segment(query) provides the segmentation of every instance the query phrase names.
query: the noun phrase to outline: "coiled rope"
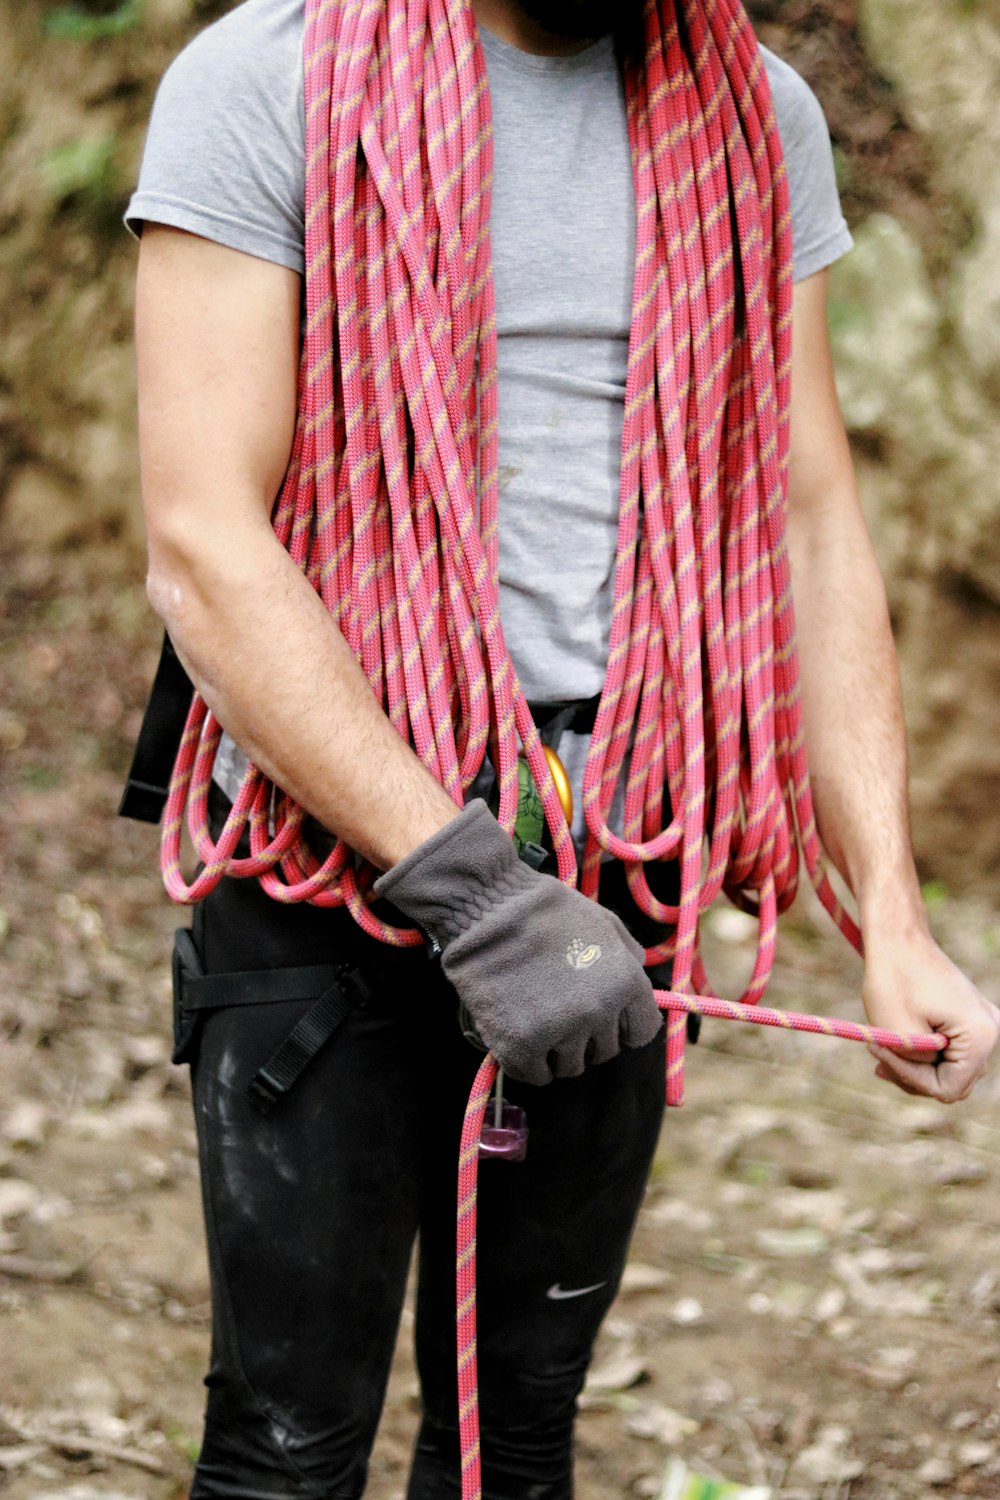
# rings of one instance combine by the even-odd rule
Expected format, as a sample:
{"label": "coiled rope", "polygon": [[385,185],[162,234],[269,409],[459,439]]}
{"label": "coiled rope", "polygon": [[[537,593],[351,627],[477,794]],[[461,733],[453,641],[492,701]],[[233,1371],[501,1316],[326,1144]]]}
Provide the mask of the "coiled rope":
{"label": "coiled rope", "polygon": [[[681,1100],[686,1009],[711,1006],[698,946],[699,915],[721,894],[760,917],[756,961],[745,994],[715,1014],[758,1004],[773,968],[777,916],[795,899],[800,851],[823,905],[856,948],[861,935],[825,876],[813,811],[802,728],[784,518],[787,476],[791,316],[791,223],[785,170],[761,53],[738,0],[647,0],[644,60],[624,65],[638,227],[623,431],[619,521],[609,662],[583,780],[587,838],[578,883],[593,898],[603,851],[623,860],[636,905],[673,931],[646,956],[674,961],[668,1008],[668,1101]],[[390,721],[459,805],[489,752],[498,777],[500,825],[514,830],[520,752],[537,782],[561,880],[577,880],[575,848],[503,636],[498,589],[497,356],[489,230],[492,147],[487,74],[469,0],[306,0],[306,318],[293,453],[273,517],[274,530],[342,630]],[[166,887],[175,901],[198,902],[225,876],[256,877],[274,900],[347,906],[363,930],[392,945],[421,943],[419,931],[390,927],[370,909],[373,874],[341,840],[321,862],[303,837],[304,810],[251,766],[217,841],[209,837],[207,797],[222,728],[198,694],[191,707],[165,813],[162,858]],[[479,1496],[478,1421],[474,1395],[474,1185],[459,1214],[459,1329],[464,1496]],[[474,1164],[491,1062],[486,1062],[473,1093],[463,1146],[464,1182]],[[682,882],[676,907],[651,895],[644,865],[676,858]],[[185,819],[203,869],[190,883],[181,875],[180,844]],[[614,791],[625,780],[623,834],[608,827]],[[824,1030],[844,1025],[802,1017],[779,1022]],[[250,856],[234,853],[248,827]]]}
{"label": "coiled rope", "polygon": [[[802,731],[784,519],[790,362],[791,232],[786,176],[762,57],[738,0],[686,0],[680,11],[648,3],[644,65],[626,64],[626,93],[637,211],[634,300],[623,423],[620,510],[608,668],[583,781],[587,837],[578,884],[594,897],[603,850],[626,862],[630,892],[641,909],[673,930],[647,953],[650,962],[671,956],[677,994],[710,992],[698,948],[698,916],[721,893],[760,917],[756,962],[742,1004],[760,1000],[773,967],[776,917],[796,896],[800,848],[823,905],[856,947],[861,937],[826,878],[814,819]],[[515,826],[518,752],[525,754],[540,791],[561,880],[577,879],[575,852],[550,772],[505,644],[499,612],[496,339],[489,231],[492,148],[486,68],[468,0],[308,0],[306,8],[306,322],[294,448],[273,518],[275,531],[340,626],[392,723],[459,804],[489,752],[498,776],[500,824]],[[163,878],[175,901],[200,901],[224,875],[256,877],[274,900],[347,906],[364,930],[390,944],[420,943],[420,932],[388,925],[371,910],[372,871],[340,840],[321,862],[303,837],[304,811],[251,766],[217,841],[208,832],[207,797],[222,727],[196,694],[172,780],[163,827]],[[681,893],[676,907],[653,897],[643,867],[666,857],[680,861]],[[678,1012],[668,1026],[668,1098],[681,1098],[684,1019]],[[189,884],[179,868],[184,818],[203,868]],[[625,781],[625,822],[620,837],[607,824],[615,788]],[[250,856],[234,854],[249,826]]]}

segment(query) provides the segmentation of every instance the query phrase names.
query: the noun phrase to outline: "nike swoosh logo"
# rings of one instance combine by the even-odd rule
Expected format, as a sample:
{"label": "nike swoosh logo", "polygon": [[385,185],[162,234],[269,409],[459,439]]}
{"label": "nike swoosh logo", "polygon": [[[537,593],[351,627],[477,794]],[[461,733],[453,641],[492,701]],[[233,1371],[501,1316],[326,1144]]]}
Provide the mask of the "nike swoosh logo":
{"label": "nike swoosh logo", "polygon": [[558,1282],[554,1284],[548,1289],[546,1296],[552,1300],[565,1300],[585,1295],[599,1289],[607,1284],[606,1280],[581,1288],[564,1290]]}

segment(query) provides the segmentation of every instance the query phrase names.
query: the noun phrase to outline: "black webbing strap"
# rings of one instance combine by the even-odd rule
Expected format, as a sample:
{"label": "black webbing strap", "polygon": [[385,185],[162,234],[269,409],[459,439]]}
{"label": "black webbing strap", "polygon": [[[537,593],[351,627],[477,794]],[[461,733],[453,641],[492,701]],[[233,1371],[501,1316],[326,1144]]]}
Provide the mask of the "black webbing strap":
{"label": "black webbing strap", "polygon": [[159,662],[137,741],[125,789],[118,810],[120,816],[154,824],[159,824],[168,795],[170,778],[180,745],[193,693],[193,687],[169,639],[165,633]]}
{"label": "black webbing strap", "polygon": [[345,975],[345,965],[339,964],[267,969],[208,975],[185,974],[183,988],[184,1008],[188,1010],[207,1010],[260,1003],[305,1000],[326,989]]}
{"label": "black webbing strap", "polygon": [[365,1003],[370,996],[370,991],[357,969],[348,970],[345,966],[338,975],[250,1082],[247,1092],[250,1102],[261,1114],[269,1114],[294,1084],[308,1065],[354,1008]]}
{"label": "black webbing strap", "polygon": [[541,703],[528,703],[528,708],[539,732],[542,743],[556,749],[561,735],[567,731],[582,735],[589,734],[593,731],[600,702],[601,694],[596,694],[591,699]]}
{"label": "black webbing strap", "polygon": [[173,957],[175,1009],[174,1062],[188,1061],[203,1012],[239,1006],[310,1000],[318,994],[314,1003],[251,1081],[246,1092],[251,1102],[261,1113],[269,1114],[354,1008],[366,1004],[373,992],[358,968],[350,963],[277,968],[205,975],[189,928],[176,931]]}

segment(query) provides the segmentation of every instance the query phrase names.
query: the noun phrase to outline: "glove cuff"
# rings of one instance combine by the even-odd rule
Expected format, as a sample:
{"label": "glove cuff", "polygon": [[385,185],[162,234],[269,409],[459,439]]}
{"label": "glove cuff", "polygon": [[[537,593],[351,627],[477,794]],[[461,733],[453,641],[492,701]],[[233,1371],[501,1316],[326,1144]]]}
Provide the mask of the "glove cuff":
{"label": "glove cuff", "polygon": [[374,888],[378,896],[387,898],[443,946],[504,899],[531,884],[535,876],[519,859],[511,837],[500,827],[482,800],[474,799],[460,813],[378,879]]}

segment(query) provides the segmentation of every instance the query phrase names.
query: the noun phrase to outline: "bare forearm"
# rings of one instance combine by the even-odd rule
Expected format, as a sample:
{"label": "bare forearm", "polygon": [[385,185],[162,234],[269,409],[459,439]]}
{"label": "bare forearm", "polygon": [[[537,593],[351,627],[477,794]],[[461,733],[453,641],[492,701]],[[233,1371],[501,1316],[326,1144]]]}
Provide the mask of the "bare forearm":
{"label": "bare forearm", "polygon": [[205,528],[190,549],[179,537],[151,536],[149,594],[191,676],[220,721],[252,760],[321,822],[382,869],[388,868],[456,815],[457,808],[389,722],[338,628],[263,520],[242,528],[237,542]]}
{"label": "bare forearm", "polygon": [[858,898],[864,926],[900,931],[925,927],[925,917],[912,854],[909,828],[906,751],[898,669],[881,575],[855,496],[831,495],[828,504],[815,503],[806,514],[791,515],[788,534],[800,658],[803,713],[818,823],[823,844]]}
{"label": "bare forearm", "polygon": [[826,325],[826,274],[819,273],[796,284],[793,294],[793,344],[788,539],[799,646],[804,723],[820,839],[858,898],[865,943],[864,1004],[872,1023],[904,1033],[934,1030],[950,1038],[944,1058],[899,1057],[877,1048],[879,1074],[908,1091],[951,1101],[967,1096],[997,1040],[997,1014],[938,949],[929,932],[914,865],[909,832],[906,753],[898,669],[882,581],[859,502],[849,448],[837,397]]}

